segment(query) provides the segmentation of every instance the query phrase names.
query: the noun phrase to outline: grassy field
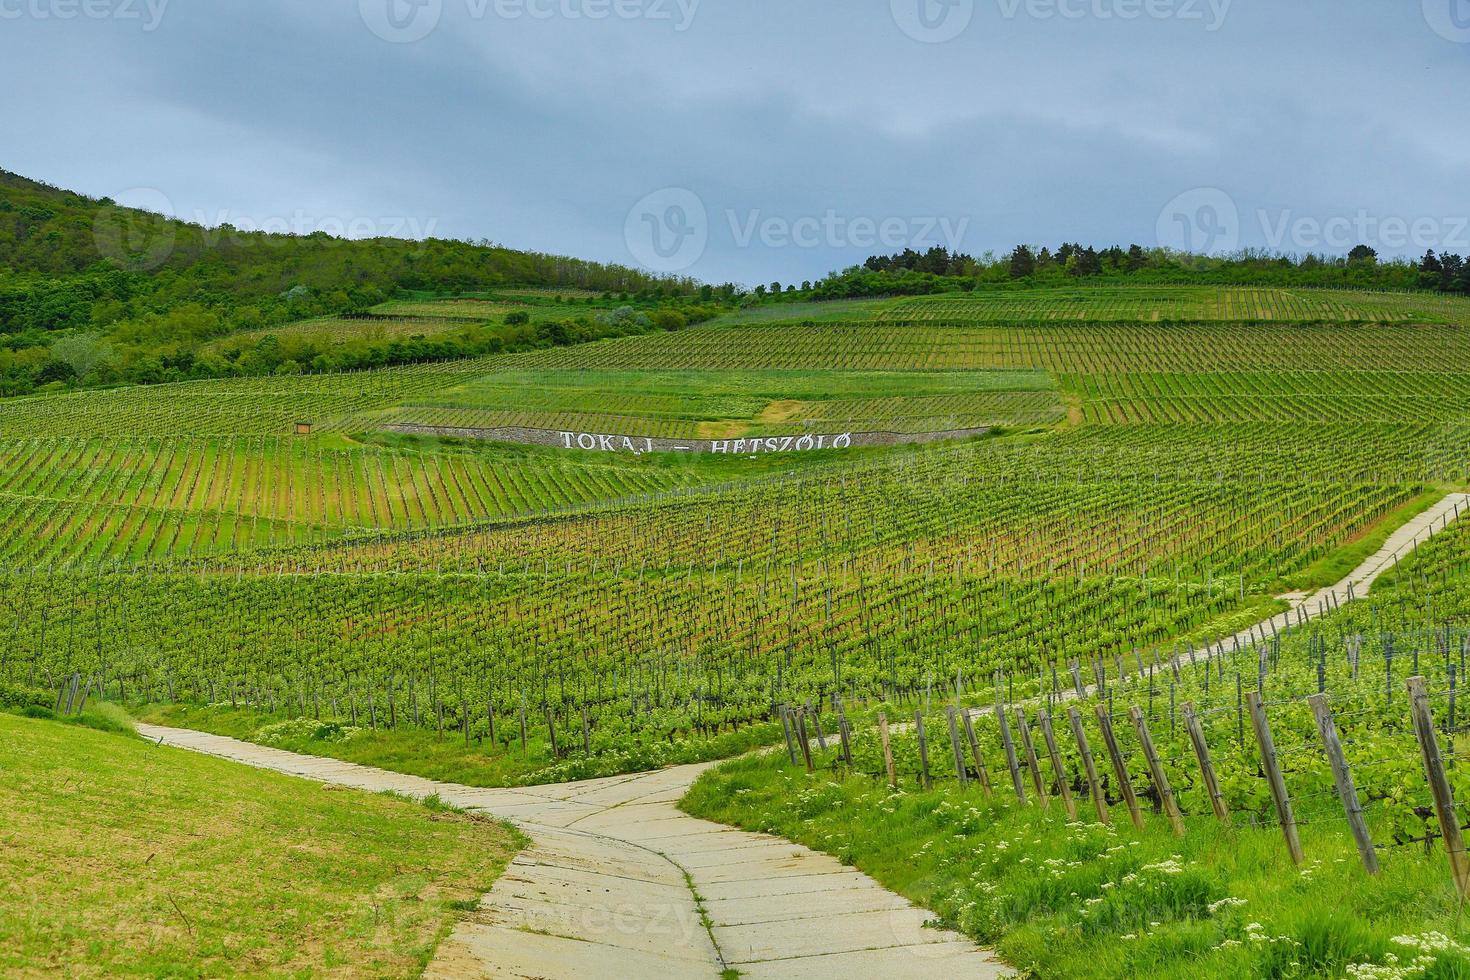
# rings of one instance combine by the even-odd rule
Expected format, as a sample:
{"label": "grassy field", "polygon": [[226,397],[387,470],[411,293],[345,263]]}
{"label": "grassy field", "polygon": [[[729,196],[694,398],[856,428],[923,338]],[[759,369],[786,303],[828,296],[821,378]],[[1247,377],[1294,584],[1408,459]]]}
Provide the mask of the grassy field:
{"label": "grassy field", "polygon": [[[431,337],[457,330],[474,321],[430,314],[406,315],[396,319],[354,319],[342,317],[326,317],[304,320],[281,326],[234,333],[202,348],[202,352],[222,352],[237,348],[248,348],[268,335],[283,340],[300,340],[313,342],[318,347],[357,342],[373,343],[419,337]],[[487,320],[500,311],[488,310],[483,311]],[[503,313],[515,310],[515,306],[506,303]]]}
{"label": "grassy field", "polygon": [[675,438],[714,438],[822,431],[932,431],[989,426],[1047,425],[1059,422],[1066,412],[1051,377],[1040,371],[943,372],[831,372],[690,370],[677,372],[577,370],[499,370],[404,404],[385,417],[397,423],[478,428],[524,426],[583,432],[623,433]]}
{"label": "grassy field", "polygon": [[0,838],[0,971],[12,977],[57,974],[92,977],[266,975],[417,976],[466,903],[478,901],[520,845],[515,833],[499,825],[392,798],[342,791],[148,743],[129,735],[0,714],[0,802],[8,816]]}

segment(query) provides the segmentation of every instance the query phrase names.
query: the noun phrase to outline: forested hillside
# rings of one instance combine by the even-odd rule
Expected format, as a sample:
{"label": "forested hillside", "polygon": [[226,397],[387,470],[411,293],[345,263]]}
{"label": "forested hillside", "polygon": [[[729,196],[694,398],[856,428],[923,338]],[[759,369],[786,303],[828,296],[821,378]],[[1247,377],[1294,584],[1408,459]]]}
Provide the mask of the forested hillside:
{"label": "forested hillside", "polygon": [[[689,281],[654,277],[630,268],[461,241],[392,239],[346,240],[320,233],[298,236],[204,227],[86,197],[0,170],[0,394],[23,394],[49,383],[153,382],[236,373],[229,365],[199,361],[199,349],[210,341],[236,332],[260,330],[313,317],[365,310],[405,291],[459,295],[514,285],[608,296],[610,304],[687,296],[695,289]],[[484,352],[486,338],[468,338],[459,354]]]}

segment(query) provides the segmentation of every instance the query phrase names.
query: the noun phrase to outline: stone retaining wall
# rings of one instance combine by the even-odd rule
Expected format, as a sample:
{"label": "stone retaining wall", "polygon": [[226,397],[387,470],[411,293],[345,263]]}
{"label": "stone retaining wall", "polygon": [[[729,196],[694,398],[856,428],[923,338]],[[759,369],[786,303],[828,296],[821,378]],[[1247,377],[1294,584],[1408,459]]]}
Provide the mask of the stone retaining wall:
{"label": "stone retaining wall", "polygon": [[881,432],[758,436],[712,440],[706,439],[683,440],[520,427],[468,428],[407,424],[389,424],[383,429],[404,434],[460,438],[596,452],[619,452],[640,455],[651,452],[745,455],[806,452],[827,449],[868,448],[967,439],[985,434],[991,430],[987,427],[916,433]]}

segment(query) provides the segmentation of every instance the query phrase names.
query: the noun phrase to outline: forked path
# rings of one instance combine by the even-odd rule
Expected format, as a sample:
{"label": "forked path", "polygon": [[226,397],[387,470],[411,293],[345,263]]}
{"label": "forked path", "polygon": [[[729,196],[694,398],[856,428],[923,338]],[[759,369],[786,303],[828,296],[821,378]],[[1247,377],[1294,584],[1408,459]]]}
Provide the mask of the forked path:
{"label": "forked path", "polygon": [[330,784],[374,791],[391,790],[421,798],[436,794],[452,805],[511,821],[532,839],[473,913],[441,945],[425,976],[441,980],[470,977],[563,978],[654,977],[663,980],[718,977],[728,968],[750,978],[988,978],[1010,975],[1004,965],[956,932],[924,926],[931,916],[839,861],[782,839],[741,831],[683,814],[675,805],[709,764],[576,783],[509,789],[485,789],[443,783],[191,731],[139,725],[141,734],[156,741]]}
{"label": "forked path", "polygon": [[[532,838],[472,915],[442,944],[426,975],[437,980],[482,976],[558,980],[613,977],[710,978],[730,968],[750,978],[988,978],[1009,975],[1008,968],[955,932],[924,927],[930,915],[834,859],[778,838],[741,831],[683,814],[675,805],[709,764],[576,783],[509,789],[485,789],[448,784],[197,732],[140,725],[139,732],[156,741],[326,783],[374,791],[392,790],[422,799],[436,794],[452,805],[511,821]],[[1470,495],[1451,494],[1392,534],[1382,548],[1337,585],[1299,601],[1292,609],[1237,635],[1243,645],[1363,595],[1377,576],[1470,508]]]}

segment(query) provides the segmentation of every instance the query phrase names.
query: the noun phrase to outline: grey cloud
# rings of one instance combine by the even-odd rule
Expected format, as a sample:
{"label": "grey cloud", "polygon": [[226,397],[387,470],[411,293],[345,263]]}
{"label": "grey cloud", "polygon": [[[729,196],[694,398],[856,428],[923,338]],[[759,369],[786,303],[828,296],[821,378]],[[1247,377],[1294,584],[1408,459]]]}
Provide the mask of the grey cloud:
{"label": "grey cloud", "polygon": [[[1364,210],[1376,218],[1450,220],[1470,209],[1461,195],[1470,145],[1452,96],[1470,77],[1470,47],[1437,35],[1413,3],[1233,0],[1218,31],[1185,20],[1034,16],[1001,0],[978,0],[966,30],[947,44],[920,44],[898,29],[886,1],[855,5],[848,0],[702,0],[687,31],[649,19],[475,18],[475,0],[445,0],[437,29],[416,43],[390,44],[365,27],[356,1],[223,0],[209,5],[172,0],[155,32],[121,20],[0,19],[0,82],[25,96],[0,104],[0,165],[99,195],[143,184],[163,191],[183,216],[409,217],[444,234],[616,261],[632,261],[623,230],[632,203],[663,187],[689,188],[702,200],[710,219],[708,250],[687,272],[710,280],[800,281],[858,261],[875,248],[830,230],[831,220],[940,219],[966,224],[965,249],[1002,251],[1018,241],[1153,242],[1160,209],[1178,193],[1200,186],[1223,189],[1242,213],[1241,245],[1267,246],[1283,214],[1325,221]],[[743,248],[735,231],[763,219],[820,233],[798,246],[758,234]],[[1086,0],[1085,10],[1113,9],[1129,0]],[[62,62],[78,66],[69,76],[47,69]]]}

